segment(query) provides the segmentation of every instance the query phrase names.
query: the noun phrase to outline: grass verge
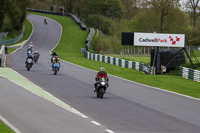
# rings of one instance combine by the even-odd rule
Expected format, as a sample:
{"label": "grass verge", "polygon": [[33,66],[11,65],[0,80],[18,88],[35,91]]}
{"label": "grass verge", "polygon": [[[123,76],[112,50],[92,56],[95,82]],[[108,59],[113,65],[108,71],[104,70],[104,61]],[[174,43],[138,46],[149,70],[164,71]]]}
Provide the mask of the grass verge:
{"label": "grass verge", "polygon": [[17,49],[15,48],[7,48],[7,54],[9,54],[15,51]]}
{"label": "grass verge", "polygon": [[14,133],[14,131],[13,131],[8,127],[1,121],[0,122],[0,133]]}
{"label": "grass verge", "polygon": [[85,40],[89,32],[83,31],[69,18],[61,16],[50,15],[46,14],[36,13],[32,13],[34,14],[49,17],[56,20],[57,21],[61,24],[63,28],[63,32],[62,37],[59,44],[55,49],[58,53],[60,58],[78,65],[91,69],[95,70],[99,70],[101,66],[105,67],[108,74],[116,75],[117,76],[144,84],[152,86],[171,91],[190,96],[197,98],[200,98],[200,83],[193,81],[181,78],[182,77],[171,75],[149,75],[143,74],[143,73],[136,70],[124,68],[105,63],[93,61],[87,59],[82,56],[84,55],[80,53],[80,49],[81,47],[85,47]]}

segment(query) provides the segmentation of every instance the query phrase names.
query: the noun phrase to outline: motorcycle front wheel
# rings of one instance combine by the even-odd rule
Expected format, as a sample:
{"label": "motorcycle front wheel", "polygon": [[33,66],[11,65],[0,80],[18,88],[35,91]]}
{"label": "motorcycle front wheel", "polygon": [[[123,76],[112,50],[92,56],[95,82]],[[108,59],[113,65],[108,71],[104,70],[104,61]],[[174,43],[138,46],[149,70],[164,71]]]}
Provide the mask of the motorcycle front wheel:
{"label": "motorcycle front wheel", "polygon": [[104,88],[100,88],[99,92],[100,90],[99,94],[100,92],[100,98],[102,99],[105,92]]}

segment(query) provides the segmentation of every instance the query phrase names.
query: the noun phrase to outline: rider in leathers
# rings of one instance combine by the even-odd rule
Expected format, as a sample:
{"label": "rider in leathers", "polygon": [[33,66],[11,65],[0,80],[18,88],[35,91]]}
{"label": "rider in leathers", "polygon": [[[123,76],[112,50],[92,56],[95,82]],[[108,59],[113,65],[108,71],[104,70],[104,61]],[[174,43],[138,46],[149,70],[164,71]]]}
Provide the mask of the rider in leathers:
{"label": "rider in leathers", "polygon": [[[104,77],[106,80],[106,82],[108,83],[109,79],[108,79],[106,71],[105,73],[105,68],[101,67],[100,71],[98,72],[95,78],[96,82],[97,83],[94,83],[95,88],[94,86],[94,93],[96,91],[98,82],[100,77]],[[107,86],[107,87],[110,85],[107,84]],[[106,90],[105,89],[105,91],[106,91]]]}

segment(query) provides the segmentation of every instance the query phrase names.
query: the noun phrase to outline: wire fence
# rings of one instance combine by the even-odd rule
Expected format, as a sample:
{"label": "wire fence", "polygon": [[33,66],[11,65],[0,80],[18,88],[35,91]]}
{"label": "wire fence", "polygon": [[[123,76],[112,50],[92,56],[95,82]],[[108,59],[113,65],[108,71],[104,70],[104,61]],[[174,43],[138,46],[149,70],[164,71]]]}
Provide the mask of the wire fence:
{"label": "wire fence", "polygon": [[12,44],[16,42],[22,38],[23,36],[23,32],[18,36],[12,39],[8,40],[6,40],[6,37],[7,33],[3,32],[1,33],[0,34],[0,46],[3,45],[7,45]]}
{"label": "wire fence", "polygon": [[[120,50],[120,55],[118,56],[123,57],[150,57],[151,55],[151,49],[155,49],[155,47],[139,47],[129,46],[126,48],[124,48]],[[200,51],[200,46],[187,46],[185,47],[188,52],[191,53],[193,51]],[[176,49],[178,50],[182,48],[173,48],[163,47],[159,47],[159,49]]]}

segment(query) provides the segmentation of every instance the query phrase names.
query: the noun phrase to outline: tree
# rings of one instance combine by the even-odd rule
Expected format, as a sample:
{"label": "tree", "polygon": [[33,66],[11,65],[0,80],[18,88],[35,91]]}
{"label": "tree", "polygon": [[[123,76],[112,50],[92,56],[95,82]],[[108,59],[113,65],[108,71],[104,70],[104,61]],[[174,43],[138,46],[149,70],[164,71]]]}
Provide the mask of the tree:
{"label": "tree", "polygon": [[196,21],[197,19],[200,15],[200,9],[199,2],[200,0],[188,0],[187,2],[187,6],[191,11],[191,17],[194,29],[196,26]]}
{"label": "tree", "polygon": [[6,12],[6,2],[8,1],[4,0],[1,0],[0,3],[0,15],[1,13],[0,18],[0,30],[2,28],[3,24],[4,17]]}
{"label": "tree", "polygon": [[[148,32],[158,32],[163,33],[161,32],[176,33],[185,33],[184,28],[186,25],[186,21],[184,13],[177,7],[175,3],[172,3],[168,1],[158,0],[153,0],[145,3],[143,3],[143,7],[139,14],[129,21],[129,27],[133,30],[131,31]],[[165,4],[162,2],[166,2]]]}
{"label": "tree", "polygon": [[1,31],[8,32],[14,31],[17,35],[17,31],[18,32],[22,30],[24,20],[26,17],[26,10],[28,3],[29,5],[30,0],[2,0],[0,6],[0,13],[1,11],[0,20],[0,27]]}
{"label": "tree", "polygon": [[160,17],[160,28],[159,32],[162,33],[164,29],[164,27],[165,19],[164,19],[168,14],[169,16],[169,11],[174,9],[177,4],[180,1],[178,0],[149,0],[151,1],[147,0],[145,2],[144,0],[144,5],[146,5],[146,8],[151,8],[157,12],[157,15],[161,16]]}
{"label": "tree", "polygon": [[126,19],[130,20],[132,18],[136,15],[137,15],[139,11],[138,0],[122,0],[122,3],[124,7]]}
{"label": "tree", "polygon": [[87,0],[86,10],[87,9],[86,11],[85,9],[84,15],[87,16],[94,14],[97,14],[107,17],[114,19],[121,19],[124,15],[124,11],[123,6],[121,0]]}

